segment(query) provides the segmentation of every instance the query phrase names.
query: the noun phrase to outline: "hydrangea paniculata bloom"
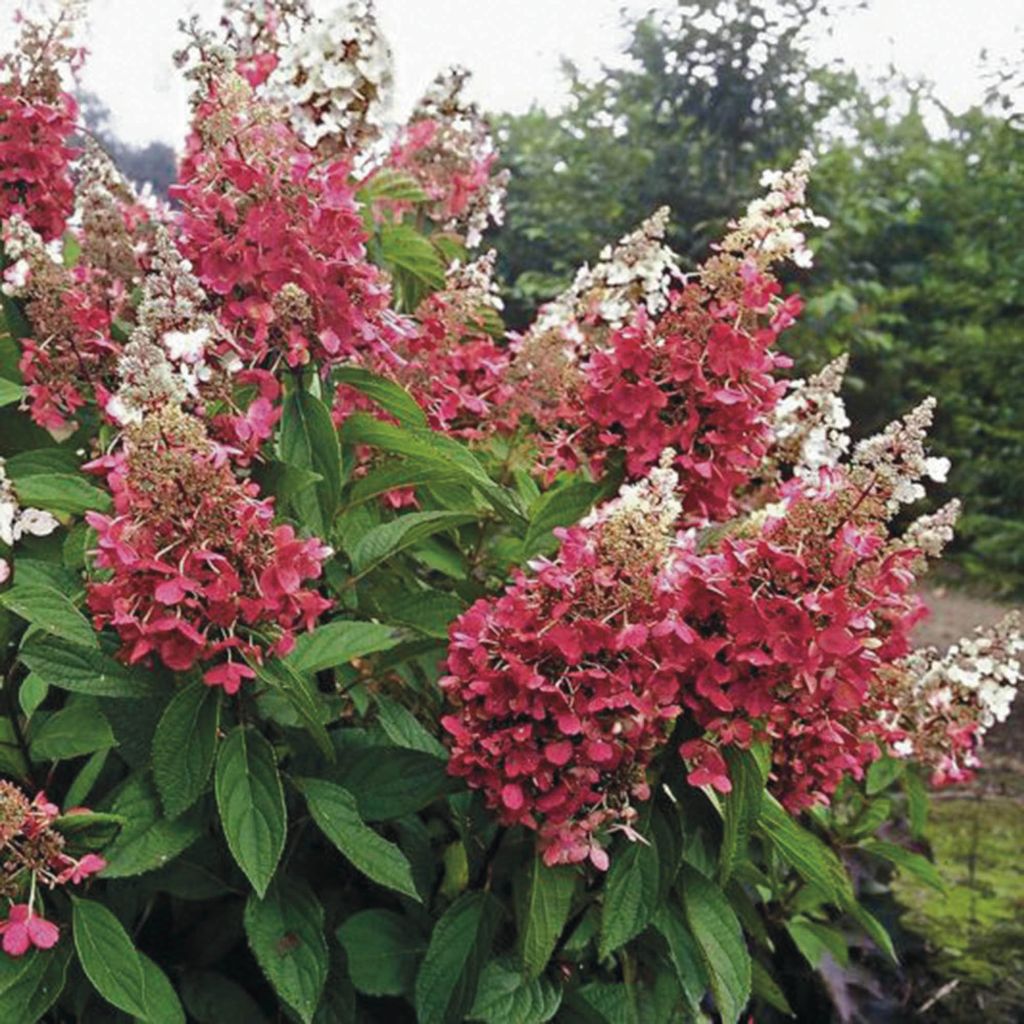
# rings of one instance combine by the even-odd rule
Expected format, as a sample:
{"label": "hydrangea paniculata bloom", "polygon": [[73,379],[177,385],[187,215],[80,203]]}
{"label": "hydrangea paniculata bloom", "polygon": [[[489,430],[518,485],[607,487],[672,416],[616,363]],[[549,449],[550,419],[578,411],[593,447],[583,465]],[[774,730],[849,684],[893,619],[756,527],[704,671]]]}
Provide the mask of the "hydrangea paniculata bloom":
{"label": "hydrangea paniculata bloom", "polygon": [[[52,890],[69,883],[79,883],[106,867],[105,860],[94,852],[75,857],[66,850],[64,836],[52,825],[60,812],[41,791],[32,801],[12,782],[0,781],[0,896],[9,902],[7,917],[0,921],[3,951],[13,957],[23,956],[30,948],[49,949],[58,941],[59,931],[56,925],[45,919],[36,906],[41,900],[38,889],[42,887]],[[71,814],[85,810],[80,808],[65,812]],[[29,902],[15,902],[27,896]]]}

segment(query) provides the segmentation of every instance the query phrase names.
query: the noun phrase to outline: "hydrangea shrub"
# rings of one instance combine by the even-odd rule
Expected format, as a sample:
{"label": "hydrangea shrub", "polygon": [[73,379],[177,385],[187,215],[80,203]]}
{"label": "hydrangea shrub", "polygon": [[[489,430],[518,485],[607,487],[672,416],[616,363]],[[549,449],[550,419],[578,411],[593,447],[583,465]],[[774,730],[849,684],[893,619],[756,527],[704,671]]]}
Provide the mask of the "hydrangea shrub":
{"label": "hydrangea shrub", "polygon": [[852,925],[891,955],[887,931],[857,900],[845,862],[867,856],[934,878],[922,854],[875,837],[895,806],[920,830],[927,787],[969,779],[986,729],[1009,714],[1024,644],[1013,617],[943,652],[912,649],[910,631],[926,612],[915,584],[952,536],[959,503],[915,519],[907,514],[949,465],[927,449],[931,399],[876,436],[853,441],[841,397],[843,359],[803,381],[789,377],[783,337],[802,310],[776,276],[784,263],[811,266],[810,154],[775,172],[696,271],[686,274],[664,242],[667,209],[609,248],[520,335],[504,330],[492,252],[476,251],[500,213],[505,181],[485,119],[463,95],[464,70],[442,73],[402,127],[388,124],[389,50],[366,0],[320,18],[301,0],[230,0],[215,29],[189,22],[178,61],[192,84],[192,125],[170,207],[136,194],[77,124],[71,81],[81,59],[70,8],[49,26],[22,21],[20,39],[0,61],[0,608],[5,706],[0,729],[0,1020],[417,1021],[427,1024],[725,1020],[789,1012],[784,942],[816,965]]}

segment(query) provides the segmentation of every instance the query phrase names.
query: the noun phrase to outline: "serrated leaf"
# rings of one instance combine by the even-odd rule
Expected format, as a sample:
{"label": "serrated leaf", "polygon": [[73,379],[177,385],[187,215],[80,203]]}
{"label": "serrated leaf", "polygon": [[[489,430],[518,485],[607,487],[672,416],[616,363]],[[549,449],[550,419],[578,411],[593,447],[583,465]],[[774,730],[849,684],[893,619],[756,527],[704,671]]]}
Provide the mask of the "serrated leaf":
{"label": "serrated leaf", "polygon": [[375,527],[368,531],[352,549],[351,558],[354,571],[363,575],[407,548],[435,533],[476,521],[478,517],[473,514],[445,511],[423,511],[409,513]]}
{"label": "serrated leaf", "polygon": [[173,819],[193,805],[205,789],[213,765],[221,704],[220,689],[195,681],[179,691],[166,708],[157,726],[152,745],[153,777],[167,817]]}
{"label": "serrated leaf", "polygon": [[869,840],[860,844],[860,848],[874,855],[889,861],[901,869],[914,875],[926,884],[942,893],[946,893],[946,886],[935,865],[925,857],[896,844],[877,840]]}
{"label": "serrated leaf", "polygon": [[681,892],[686,922],[695,941],[710,982],[716,1005],[724,1024],[735,1024],[750,998],[752,983],[751,960],[744,941],[740,923],[721,889],[695,869],[687,865],[682,868]]}
{"label": "serrated leaf", "polygon": [[427,949],[427,941],[417,925],[408,918],[388,910],[372,909],[357,913],[347,918],[337,930],[337,939],[346,951],[349,975],[357,991],[372,996],[401,996],[412,992],[420,960]]}
{"label": "serrated leaf", "polygon": [[723,836],[719,859],[719,881],[723,886],[727,883],[737,863],[745,856],[751,832],[759,817],[766,779],[755,756],[747,750],[729,749],[725,752],[733,790],[722,798],[723,818]]}
{"label": "serrated leaf", "polygon": [[147,1009],[145,1020],[146,1024],[186,1024],[185,1013],[174,987],[159,966],[144,954],[140,953],[139,957],[143,967],[145,986],[145,998]]}
{"label": "serrated leaf", "polygon": [[318,399],[306,391],[296,390],[286,398],[283,407],[279,440],[279,455],[283,461],[297,468],[318,474],[320,479],[312,488],[298,492],[292,502],[308,526],[321,536],[329,535],[338,506],[341,490],[341,456],[337,433],[327,407]]}
{"label": "serrated leaf", "polygon": [[670,903],[661,902],[654,916],[652,926],[663,938],[668,948],[669,957],[682,991],[691,1011],[696,1015],[707,986],[708,976],[695,941],[688,928],[680,909]]}
{"label": "serrated leaf", "polygon": [[258,731],[238,725],[221,744],[216,759],[215,782],[216,801],[228,846],[235,860],[261,898],[270,884],[284,848],[287,824],[284,790],[277,768],[273,747]]}
{"label": "serrated leaf", "polygon": [[[57,816],[50,825],[64,836],[68,851],[74,855],[89,851],[101,850],[111,843],[125,825],[125,819],[120,815],[101,812],[80,811]],[[71,807],[75,806],[68,801]]]}
{"label": "serrated leaf", "polygon": [[854,901],[852,886],[848,874],[836,855],[815,835],[802,827],[791,817],[772,795],[766,793],[763,798],[757,829],[766,840],[771,843],[804,880],[820,889],[829,901],[841,908],[848,908]]}
{"label": "serrated leaf", "polygon": [[267,1019],[253,998],[236,982],[220,974],[209,971],[189,971],[183,977],[181,983],[181,996],[189,1014],[200,1024],[266,1024]]}
{"label": "serrated leaf", "polygon": [[33,761],[61,761],[115,747],[116,741],[107,719],[103,715],[96,702],[87,698],[81,698],[45,718],[31,733],[30,753]]}
{"label": "serrated leaf", "polygon": [[374,172],[372,176],[361,185],[358,193],[359,201],[366,204],[382,200],[408,202],[425,202],[429,198],[420,185],[415,177],[408,173],[394,168],[382,167]]}
{"label": "serrated leaf", "polygon": [[123,818],[125,822],[119,835],[103,853],[108,864],[104,871],[104,878],[132,877],[164,866],[186,849],[199,837],[201,829],[198,817],[193,813],[188,813],[170,822],[161,815],[159,799],[154,786],[144,773],[136,773],[128,778],[117,792],[110,808],[113,813]]}
{"label": "serrated leaf", "polygon": [[460,1024],[475,1001],[481,972],[490,954],[491,945],[500,920],[500,904],[489,894],[482,892],[470,892],[462,895],[451,905],[434,927],[427,951],[416,977],[414,1000],[418,1024]]}
{"label": "serrated leaf", "polygon": [[341,366],[333,372],[336,382],[350,386],[367,396],[402,423],[414,426],[427,427],[427,419],[425,413],[408,391],[396,383],[357,366]]}
{"label": "serrated leaf", "polygon": [[523,881],[521,898],[517,902],[518,917],[519,953],[523,974],[528,978],[536,978],[543,972],[567,923],[573,895],[579,875],[573,868],[565,866],[547,867],[539,856],[535,856]]}
{"label": "serrated leaf", "polygon": [[517,497],[491,480],[481,464],[467,447],[455,440],[430,430],[386,423],[364,413],[355,413],[346,419],[342,427],[342,439],[349,444],[367,444],[385,451],[415,459],[456,472],[462,481],[478,490],[489,503],[507,519],[517,525],[525,521]]}
{"label": "serrated leaf", "polygon": [[324,911],[314,893],[306,883],[279,877],[270,887],[263,899],[251,894],[245,908],[244,925],[249,945],[258,964],[281,1000],[297,1012],[304,1024],[311,1024],[323,991],[329,968],[328,948],[324,934]]}
{"label": "serrated leaf", "polygon": [[868,768],[866,776],[866,792],[868,796],[873,796],[888,788],[895,781],[901,777],[906,767],[906,761],[890,757],[883,757],[871,764]]}
{"label": "serrated leaf", "polygon": [[353,795],[357,802],[360,816],[369,821],[392,820],[421,810],[434,801],[459,787],[459,783],[448,774],[445,762],[433,755],[412,749],[368,747],[346,758],[334,774],[336,781]]}
{"label": "serrated leaf", "polygon": [[301,782],[301,788],[312,816],[323,833],[357,870],[378,884],[403,894],[418,902],[420,898],[414,883],[409,863],[399,847],[385,839],[366,824],[360,816],[355,796],[340,786],[323,780],[306,779]]}
{"label": "serrated leaf", "polygon": [[111,506],[111,499],[108,493],[96,487],[80,476],[66,473],[53,473],[16,476],[12,469],[11,475],[20,504],[25,507],[34,507],[57,513],[80,515],[90,511],[107,512]]}
{"label": "serrated leaf", "polygon": [[840,931],[822,923],[802,918],[795,918],[784,922],[787,931],[800,952],[812,967],[817,969],[820,965],[823,954],[829,953],[838,964],[845,967],[848,963],[847,940]]}
{"label": "serrated leaf", "polygon": [[415,750],[446,761],[448,757],[448,751],[432,734],[428,732],[411,711],[387,696],[378,694],[374,697],[377,708],[377,719],[388,738],[398,746],[406,749]]}
{"label": "serrated leaf", "polygon": [[476,998],[466,1019],[484,1024],[545,1024],[555,1016],[561,1003],[562,990],[547,978],[525,979],[507,959],[489,961],[481,974]]}
{"label": "serrated leaf", "polygon": [[322,754],[330,761],[335,760],[335,751],[324,724],[324,709],[320,694],[304,674],[296,671],[287,660],[271,659],[255,667],[258,677],[272,688],[282,693],[297,714]]}
{"label": "serrated leaf", "polygon": [[847,909],[853,919],[858,923],[893,964],[899,965],[899,958],[897,954],[890,935],[882,923],[860,904],[855,904]]}
{"label": "serrated leaf", "polygon": [[14,586],[0,594],[0,603],[31,624],[39,631],[49,636],[59,637],[77,645],[98,650],[98,643],[95,632],[87,619],[64,593],[46,585],[17,582]]}
{"label": "serrated leaf", "polygon": [[394,627],[372,622],[340,620],[322,624],[313,630],[298,637],[294,649],[285,660],[289,667],[300,673],[314,673],[328,668],[341,667],[358,658],[394,647],[404,639]]}
{"label": "serrated leaf", "polygon": [[71,954],[70,944],[62,943],[52,950],[31,949],[28,953],[18,958],[3,955],[0,970],[0,1020],[21,1024],[36,1024],[54,1004],[63,990]]}
{"label": "serrated leaf", "polygon": [[657,849],[653,845],[637,841],[630,844],[613,859],[604,888],[604,899],[602,907],[599,955],[602,959],[615,951],[646,928],[657,909],[659,888],[659,873]]}
{"label": "serrated leaf", "polygon": [[146,997],[146,971],[141,958],[127,932],[111,911],[101,904],[72,896],[74,945],[84,972],[96,990],[107,1002],[133,1016],[145,1020],[148,1013]]}
{"label": "serrated leaf", "polygon": [[450,484],[459,482],[462,478],[457,470],[434,463],[423,463],[405,459],[389,462],[372,470],[354,482],[348,498],[348,506],[350,507],[396,489],[436,484]]}
{"label": "serrated leaf", "polygon": [[78,645],[57,637],[48,637],[38,633],[25,640],[19,652],[19,658],[30,670],[50,685],[64,690],[102,697],[144,699],[160,694],[164,688],[159,681],[143,672],[125,667],[100,651]]}
{"label": "serrated leaf", "polygon": [[752,992],[755,997],[763,1001],[785,1015],[791,1016],[795,1015],[785,995],[770,973],[756,958],[752,963]]}
{"label": "serrated leaf", "polygon": [[550,533],[554,528],[573,525],[588,511],[600,490],[599,486],[585,481],[574,481],[564,486],[545,492],[534,502],[529,511],[530,522],[523,543],[522,559],[527,560],[557,544]]}
{"label": "serrated leaf", "polygon": [[384,613],[389,620],[411,628],[426,636],[448,640],[450,623],[466,609],[465,603],[456,595],[436,590],[428,590],[390,596]]}
{"label": "serrated leaf", "polygon": [[20,401],[24,394],[24,387],[6,379],[0,378],[0,406],[12,404]]}

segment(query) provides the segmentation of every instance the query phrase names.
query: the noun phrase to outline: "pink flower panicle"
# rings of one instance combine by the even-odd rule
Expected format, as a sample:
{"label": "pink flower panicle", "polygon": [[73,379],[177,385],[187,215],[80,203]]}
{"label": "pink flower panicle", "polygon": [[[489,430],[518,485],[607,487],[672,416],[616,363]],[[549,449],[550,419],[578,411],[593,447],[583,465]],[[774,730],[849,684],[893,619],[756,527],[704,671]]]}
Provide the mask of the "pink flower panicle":
{"label": "pink flower panicle", "polygon": [[75,130],[77,106],[73,97],[62,87],[61,68],[77,69],[82,53],[71,44],[80,5],[65,4],[50,24],[41,24],[19,15],[20,37],[9,52],[0,54],[0,223],[18,214],[47,241],[61,236],[74,204],[74,188],[69,166],[77,153],[69,143]]}
{"label": "pink flower panicle", "polygon": [[88,523],[98,532],[95,568],[108,571],[106,577],[90,581],[87,600],[98,630],[110,624],[121,637],[121,656],[131,664],[153,655],[174,672],[203,666],[205,681],[232,693],[256,673],[249,663],[290,651],[297,628],[310,628],[331,603],[305,583],[319,578],[330,549],[314,538],[300,539],[289,525],[274,526],[272,500],[259,499],[255,483],[239,481],[219,447],[211,442],[201,421],[171,404],[148,411],[139,423],[126,426],[118,450],[89,464],[86,468],[105,477],[114,499],[114,515],[88,514]]}
{"label": "pink flower panicle", "polygon": [[[64,835],[52,825],[60,812],[41,791],[30,801],[16,785],[3,779],[0,783],[0,896],[9,902],[8,916],[0,922],[3,951],[17,958],[32,948],[50,949],[60,937],[57,926],[37,912],[38,891],[41,886],[51,890],[68,883],[77,884],[106,867],[106,862],[98,854],[90,853],[75,857],[66,852]],[[16,902],[28,892],[28,902]]]}

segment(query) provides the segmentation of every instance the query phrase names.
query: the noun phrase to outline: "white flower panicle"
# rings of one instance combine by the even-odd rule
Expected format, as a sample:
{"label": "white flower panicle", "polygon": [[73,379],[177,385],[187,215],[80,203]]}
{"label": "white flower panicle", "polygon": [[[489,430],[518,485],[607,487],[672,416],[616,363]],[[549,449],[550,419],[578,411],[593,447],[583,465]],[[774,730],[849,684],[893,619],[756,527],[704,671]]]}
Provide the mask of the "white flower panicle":
{"label": "white flower panicle", "polygon": [[886,492],[889,511],[894,515],[901,505],[911,505],[925,496],[925,488],[919,481],[925,478],[941,483],[945,481],[950,467],[948,458],[928,456],[925,447],[928,431],[933,421],[935,398],[928,397],[901,419],[889,424],[882,432],[859,442],[855,447],[852,464],[866,469],[874,474],[877,489]]}
{"label": "white flower panicle", "polygon": [[919,549],[926,558],[936,559],[941,556],[945,548],[953,540],[956,524],[962,511],[959,499],[953,499],[934,513],[922,515],[912,522],[905,532],[900,542],[901,547],[911,547]]}
{"label": "white flower panicle", "polygon": [[814,262],[802,227],[829,228],[829,220],[816,214],[806,205],[806,190],[816,159],[805,149],[788,171],[765,170],[759,183],[768,190],[765,195],[750,202],[743,217],[730,222],[728,235],[714,247],[718,252],[753,258],[763,269],[787,261],[801,268],[810,268]]}
{"label": "white flower panicle", "polygon": [[897,756],[914,758],[935,768],[937,781],[957,781],[978,764],[975,752],[989,728],[1007,719],[1021,679],[1024,642],[1020,613],[1012,611],[993,627],[976,629],[973,635],[954,644],[943,654],[931,647],[915,651],[901,662],[902,677],[893,697],[893,710],[887,723],[902,735],[891,747]]}
{"label": "white flower panicle", "polygon": [[392,57],[390,48],[378,25],[371,0],[352,0],[326,17],[314,22],[281,50],[279,63],[267,82],[267,89],[272,98],[285,104],[292,113],[293,126],[306,144],[333,152],[351,151],[364,147],[380,135],[392,90]]}
{"label": "white flower panicle", "polygon": [[221,336],[216,320],[204,311],[205,297],[186,260],[182,258],[164,228],[158,228],[150,275],[146,278],[134,328],[118,363],[120,386],[106,406],[106,412],[123,426],[140,423],[149,410],[168,404],[178,405],[198,395],[200,385],[212,379],[212,370],[205,358],[214,335]]}
{"label": "white flower panicle", "polygon": [[[6,474],[6,463],[0,458],[0,542],[11,548],[23,535],[47,536],[59,526],[59,522],[50,512],[34,508],[20,507],[12,486]],[[10,566],[4,560],[0,570],[0,584],[10,575]]]}
{"label": "white flower panicle", "polygon": [[850,423],[840,391],[848,364],[848,356],[843,354],[806,380],[796,379],[788,382],[788,390],[776,406],[773,425],[774,441],[768,460],[776,470],[781,465],[792,466],[794,474],[800,478],[814,480],[822,467],[834,467],[849,452],[850,438],[847,433]]}
{"label": "white flower panicle", "polygon": [[498,283],[495,279],[496,251],[492,249],[474,260],[464,263],[459,260],[453,261],[446,271],[443,296],[451,296],[458,295],[463,303],[470,308],[500,311],[504,308]]}

